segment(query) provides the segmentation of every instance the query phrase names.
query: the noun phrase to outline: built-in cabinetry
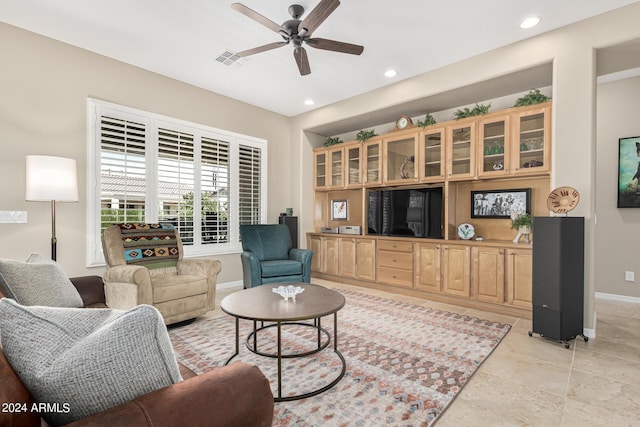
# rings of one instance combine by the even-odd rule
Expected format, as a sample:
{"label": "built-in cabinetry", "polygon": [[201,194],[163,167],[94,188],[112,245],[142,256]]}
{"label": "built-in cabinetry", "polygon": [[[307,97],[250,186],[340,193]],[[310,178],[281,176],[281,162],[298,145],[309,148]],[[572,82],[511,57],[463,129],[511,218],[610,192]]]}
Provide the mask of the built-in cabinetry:
{"label": "built-in cabinetry", "polygon": [[314,251],[314,258],[320,259],[312,264],[313,276],[342,280],[360,285],[375,284],[389,285],[399,289],[416,291],[416,295],[428,295],[432,298],[474,306],[529,317],[531,309],[531,246],[522,248],[511,242],[442,241],[429,239],[401,239],[388,237],[346,236],[309,233],[307,246]]}
{"label": "built-in cabinetry", "polygon": [[[315,275],[351,280],[355,283],[382,286],[473,306],[482,306],[530,317],[532,261],[530,245],[512,243],[513,235],[508,219],[471,219],[470,193],[477,190],[532,188],[532,213],[538,215],[547,213],[545,201],[549,190],[551,157],[551,102],[531,106],[508,109],[470,118],[392,132],[369,139],[365,142],[353,141],[314,150],[315,223],[317,232],[308,234],[308,246],[314,253],[312,268]],[[367,235],[367,204],[370,191],[398,187],[409,188],[442,187],[443,211],[443,240]],[[321,227],[335,227],[342,224],[362,226],[363,236],[324,234],[318,233]],[[349,216],[347,221],[335,221],[330,214],[330,200],[349,199]],[[476,223],[476,234],[482,234],[485,240],[459,240],[456,231],[457,225],[466,222]]]}

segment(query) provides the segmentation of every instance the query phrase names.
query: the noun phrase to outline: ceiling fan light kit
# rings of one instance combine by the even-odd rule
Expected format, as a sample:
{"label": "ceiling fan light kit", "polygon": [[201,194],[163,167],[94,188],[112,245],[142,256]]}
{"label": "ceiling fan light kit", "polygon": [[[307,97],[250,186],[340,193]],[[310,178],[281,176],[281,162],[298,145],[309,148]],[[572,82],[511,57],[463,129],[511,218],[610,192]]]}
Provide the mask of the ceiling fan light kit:
{"label": "ceiling fan light kit", "polygon": [[290,43],[294,46],[293,54],[301,76],[310,74],[311,70],[304,44],[314,48],[355,55],[359,55],[365,50],[363,46],[322,38],[311,38],[312,34],[340,4],[340,0],[323,0],[302,20],[300,19],[304,13],[304,8],[300,5],[295,4],[290,6],[288,10],[292,18],[279,25],[255,11],[240,3],[232,3],[232,8],[253,20],[277,33],[285,40],[281,42],[274,42],[236,53],[240,58],[281,47]]}

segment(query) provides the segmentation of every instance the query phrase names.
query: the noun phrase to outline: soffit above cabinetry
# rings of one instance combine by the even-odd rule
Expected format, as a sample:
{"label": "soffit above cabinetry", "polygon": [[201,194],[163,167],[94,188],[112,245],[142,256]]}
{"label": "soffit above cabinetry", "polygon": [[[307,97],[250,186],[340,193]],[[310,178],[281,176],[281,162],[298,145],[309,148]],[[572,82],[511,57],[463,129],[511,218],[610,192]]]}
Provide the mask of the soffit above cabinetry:
{"label": "soffit above cabinetry", "polygon": [[342,134],[353,130],[370,128],[380,124],[392,122],[401,115],[416,116],[446,110],[497,98],[538,88],[552,85],[552,63],[541,64],[541,65],[470,85],[409,102],[395,105],[387,108],[343,119],[335,122],[313,127],[305,130],[316,134],[329,136]]}

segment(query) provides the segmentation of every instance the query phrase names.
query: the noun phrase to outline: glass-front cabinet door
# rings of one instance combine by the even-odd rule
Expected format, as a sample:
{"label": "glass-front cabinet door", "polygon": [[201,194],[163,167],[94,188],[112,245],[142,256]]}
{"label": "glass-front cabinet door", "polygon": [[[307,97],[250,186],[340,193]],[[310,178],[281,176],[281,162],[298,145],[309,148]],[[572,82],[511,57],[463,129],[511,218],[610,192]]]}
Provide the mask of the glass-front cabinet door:
{"label": "glass-front cabinet door", "polygon": [[327,162],[327,151],[323,149],[324,150],[316,151],[314,153],[314,188],[317,190],[326,189],[328,184],[327,171],[328,167]]}
{"label": "glass-front cabinet door", "polygon": [[514,130],[513,134],[514,138],[512,146],[513,166],[513,174],[535,174],[548,172],[550,169],[550,105],[517,112],[513,114]]}
{"label": "glass-front cabinet door", "polygon": [[382,182],[382,164],[381,160],[382,154],[382,144],[380,139],[376,139],[374,140],[370,140],[364,143],[363,148],[363,175],[365,185],[380,185]]}
{"label": "glass-front cabinet door", "polygon": [[458,180],[471,179],[475,178],[475,149],[476,145],[475,130],[475,123],[471,122],[472,123],[462,124],[455,126],[451,126],[447,128],[447,145],[446,149],[447,169],[447,175],[449,180]]}
{"label": "glass-front cabinet door", "polygon": [[345,153],[346,175],[346,187],[356,187],[362,185],[362,181],[361,174],[362,176],[361,157],[362,147],[360,143],[356,145],[346,146],[344,148]]}
{"label": "glass-front cabinet door", "polygon": [[417,134],[415,133],[401,135],[384,139],[384,157],[385,161],[384,184],[410,183],[417,181],[416,166],[415,168],[417,148]]}
{"label": "glass-front cabinet door", "polygon": [[491,119],[483,120],[478,123],[478,140],[480,145],[477,152],[479,161],[478,176],[483,177],[499,176],[508,174],[510,166],[510,145],[509,140],[510,122],[508,116]]}
{"label": "glass-front cabinet door", "polygon": [[424,182],[439,181],[444,180],[445,174],[445,132],[444,128],[430,129],[426,128],[420,135],[420,145],[419,149],[422,155],[420,165],[419,172],[420,181]]}
{"label": "glass-front cabinet door", "polygon": [[340,148],[330,149],[328,153],[329,159],[329,173],[330,179],[329,186],[332,188],[336,188],[344,187],[344,151],[342,147]]}

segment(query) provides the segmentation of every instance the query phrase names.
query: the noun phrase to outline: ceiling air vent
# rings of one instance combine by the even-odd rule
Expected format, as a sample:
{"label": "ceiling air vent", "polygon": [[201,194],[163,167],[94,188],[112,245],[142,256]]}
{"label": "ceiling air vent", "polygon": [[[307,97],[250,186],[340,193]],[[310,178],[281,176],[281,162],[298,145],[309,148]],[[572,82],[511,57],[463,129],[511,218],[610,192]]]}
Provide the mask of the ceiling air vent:
{"label": "ceiling air vent", "polygon": [[240,66],[245,61],[241,61],[243,58],[239,56],[234,52],[229,50],[226,50],[216,58],[216,62],[217,61],[225,65],[230,66],[234,65]]}

